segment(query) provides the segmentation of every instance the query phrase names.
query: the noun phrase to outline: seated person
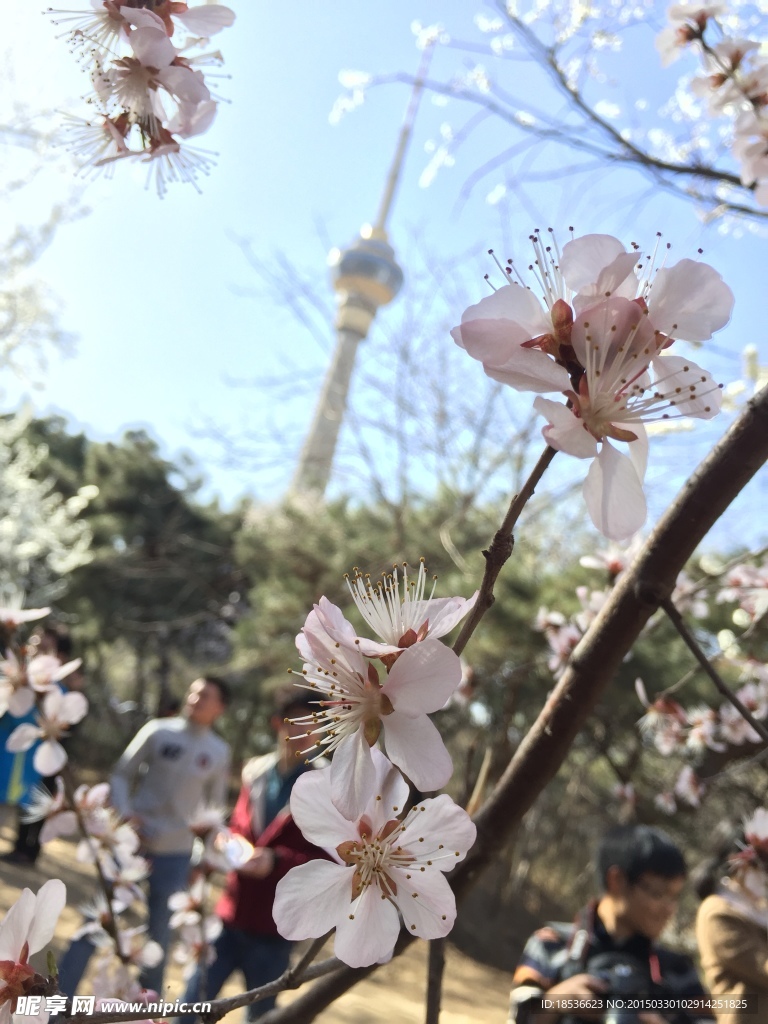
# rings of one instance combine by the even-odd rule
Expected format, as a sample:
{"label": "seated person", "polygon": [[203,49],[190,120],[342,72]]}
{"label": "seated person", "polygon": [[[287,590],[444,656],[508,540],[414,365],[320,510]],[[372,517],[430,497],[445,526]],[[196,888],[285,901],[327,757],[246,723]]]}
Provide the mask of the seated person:
{"label": "seated person", "polygon": [[[645,825],[617,826],[604,837],[597,851],[597,872],[602,895],[580,911],[573,923],[552,923],[537,931],[528,941],[513,977],[509,1024],[571,1024],[583,1020],[605,1020],[605,1012],[599,1009],[574,1013],[541,1010],[539,1001],[546,992],[547,997],[576,998],[616,995],[619,985],[627,995],[664,995],[678,999],[706,997],[691,959],[657,945],[656,941],[672,917],[688,872],[682,853],[663,832]],[[714,1020],[709,1011],[685,1013],[639,1012],[635,1019],[643,1024],[692,1024]]]}

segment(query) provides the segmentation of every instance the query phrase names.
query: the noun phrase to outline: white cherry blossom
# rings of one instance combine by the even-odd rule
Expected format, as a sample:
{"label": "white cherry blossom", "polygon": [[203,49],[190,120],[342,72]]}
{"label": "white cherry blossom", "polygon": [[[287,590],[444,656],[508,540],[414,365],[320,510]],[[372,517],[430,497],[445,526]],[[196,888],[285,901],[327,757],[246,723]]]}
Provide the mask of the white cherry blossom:
{"label": "white cherry blossom", "polygon": [[49,1016],[43,999],[41,1011],[36,1015],[16,1016],[14,1012],[18,997],[27,994],[36,977],[36,970],[28,963],[30,955],[38,952],[51,942],[58,919],[66,901],[66,890],[63,882],[55,878],[43,884],[36,895],[26,887],[0,923],[0,1024],[10,1024],[12,1019],[39,1024],[45,1024]]}
{"label": "white cherry blossom", "polygon": [[350,819],[341,814],[332,799],[330,769],[306,773],[295,783],[291,798],[291,813],[307,840],[333,853],[334,863],[317,859],[293,869],[278,883],[273,913],[280,935],[293,940],[319,937],[336,927],[334,951],[337,957],[352,967],[368,966],[390,955],[403,923],[410,933],[426,939],[443,937],[451,930],[456,914],[455,899],[444,874],[463,858],[475,840],[476,830],[469,816],[446,795],[422,801],[403,817],[408,788],[403,778],[379,751],[372,751],[375,779],[372,796],[360,815]]}
{"label": "white cherry blossom", "polygon": [[[453,764],[438,731],[427,715],[442,708],[461,682],[461,661],[455,653],[437,640],[425,639],[398,653],[384,681],[380,681],[378,668],[361,654],[358,644],[343,645],[326,632],[317,610],[311,611],[295,643],[305,662],[300,684],[318,694],[318,711],[294,721],[307,726],[308,746],[304,753],[334,753],[331,771],[334,797],[341,812],[355,818],[369,799],[374,776],[371,748],[382,733],[389,756],[423,792],[439,789],[449,780]],[[336,621],[343,618],[339,610],[328,601],[324,608],[333,608]]]}
{"label": "white cherry blossom", "polygon": [[67,762],[67,754],[58,740],[66,734],[70,726],[77,723],[86,715],[88,708],[88,701],[81,692],[71,692],[64,694],[57,690],[52,690],[45,695],[41,709],[37,714],[38,724],[24,723],[20,725],[11,733],[6,742],[6,750],[14,753],[28,750],[41,740],[33,755],[33,766],[44,777],[57,774]]}

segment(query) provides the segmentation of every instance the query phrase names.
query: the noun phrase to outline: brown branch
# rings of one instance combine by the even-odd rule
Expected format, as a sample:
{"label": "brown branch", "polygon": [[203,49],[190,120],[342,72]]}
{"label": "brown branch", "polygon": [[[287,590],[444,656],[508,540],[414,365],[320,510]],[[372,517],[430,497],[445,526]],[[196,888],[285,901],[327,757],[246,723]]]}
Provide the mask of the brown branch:
{"label": "brown branch", "polygon": [[[452,874],[452,884],[458,898],[465,894],[518,827],[522,819],[565,760],[572,743],[606,689],[610,686],[625,656],[664,597],[671,595],[679,572],[716,521],[768,459],[768,387],[752,398],[726,435],[693,474],[657,526],[633,565],[625,572],[592,625],[575,650],[569,664],[533,726],[517,750],[487,803],[475,818],[479,836],[467,859]],[[378,966],[361,969],[343,968],[321,980],[287,1006],[272,1011],[263,1018],[263,1024],[308,1024],[325,1008]],[[410,944],[411,937],[403,934],[394,951],[396,957]]]}
{"label": "brown branch", "polygon": [[724,681],[706,656],[675,606],[670,597],[665,597],[660,602],[662,608],[701,667],[713,682],[718,690],[725,699],[732,704],[741,715],[764,741],[768,742],[768,730],[749,710]]}
{"label": "brown branch", "polygon": [[493,590],[497,578],[501,569],[511,555],[514,545],[513,530],[527,502],[533,494],[541,478],[556,454],[556,450],[547,446],[521,490],[514,498],[501,525],[493,538],[488,550],[482,551],[486,561],[485,571],[476,603],[470,615],[465,621],[453,648],[456,654],[461,654],[483,616],[490,608],[495,600]]}
{"label": "brown branch", "polygon": [[445,938],[431,940],[429,944],[425,1024],[439,1024],[441,1005],[443,979],[445,964]]}

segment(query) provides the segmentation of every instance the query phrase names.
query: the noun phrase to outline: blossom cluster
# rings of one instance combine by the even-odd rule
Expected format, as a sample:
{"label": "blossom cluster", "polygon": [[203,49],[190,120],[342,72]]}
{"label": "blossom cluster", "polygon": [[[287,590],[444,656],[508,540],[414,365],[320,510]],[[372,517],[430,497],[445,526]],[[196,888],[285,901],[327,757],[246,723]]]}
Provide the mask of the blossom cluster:
{"label": "blossom cluster", "polygon": [[50,11],[56,23],[65,27],[69,41],[90,76],[93,93],[87,98],[99,112],[88,120],[72,119],[73,147],[87,173],[113,169],[117,162],[138,161],[147,164],[148,182],[153,179],[161,196],[171,181],[185,181],[197,187],[197,176],[208,173],[213,161],[210,154],[189,148],[186,141],[207,131],[216,116],[217,103],[200,68],[222,64],[220,51],[196,52],[206,45],[209,38],[234,22],[234,12],[219,3],[191,6],[180,0],[91,0],[92,11]]}
{"label": "blossom cluster", "polygon": [[455,899],[444,874],[463,858],[474,841],[476,830],[467,813],[445,795],[417,800],[409,809],[410,788],[399,768],[420,792],[435,791],[449,782],[452,761],[429,714],[443,708],[462,682],[461,659],[439,640],[472,609],[478,594],[469,599],[425,597],[427,574],[423,559],[414,577],[405,563],[376,582],[358,570],[346,581],[357,608],[379,639],[360,636],[338,607],[324,597],[314,607],[295,643],[304,663],[298,685],[317,695],[317,711],[293,722],[306,728],[304,757],[333,754],[331,766],[302,774],[291,795],[291,814],[307,839],[327,852],[331,860],[315,860],[291,870],[278,884],[273,914],[281,935],[294,940],[320,937],[335,927],[335,955],[351,966],[366,966],[390,956],[402,924],[413,934],[429,939],[447,936],[456,917]]}
{"label": "blossom cluster", "polygon": [[[487,375],[520,391],[538,393],[533,406],[548,421],[542,433],[550,447],[591,463],[582,492],[593,524],[609,539],[626,540],[644,524],[647,515],[643,484],[648,456],[646,424],[682,417],[710,419],[721,409],[721,389],[708,372],[686,356],[668,353],[675,341],[704,342],[729,321],[734,297],[718,272],[703,262],[684,259],[669,267],[657,249],[646,258],[634,244],[628,251],[614,236],[594,234],[572,239],[561,250],[552,231],[547,239],[537,230],[531,237],[534,252],[533,287],[528,287],[511,260],[503,269],[509,282],[467,309],[451,333],[456,343],[481,363]],[[565,395],[565,405],[541,396],[558,391]]]}
{"label": "blossom cluster", "polygon": [[[753,189],[756,201],[762,206],[768,205],[768,61],[761,51],[761,42],[753,39],[728,36],[719,18],[726,13],[726,5],[712,0],[701,2],[676,3],[667,11],[670,23],[658,36],[657,45],[664,63],[669,64],[678,57],[684,48],[691,47],[699,51],[704,74],[693,79],[691,89],[694,94],[705,100],[710,114],[715,117],[728,117],[732,123],[731,152],[739,164],[742,184]],[[717,36],[717,43],[711,40],[713,30]]]}

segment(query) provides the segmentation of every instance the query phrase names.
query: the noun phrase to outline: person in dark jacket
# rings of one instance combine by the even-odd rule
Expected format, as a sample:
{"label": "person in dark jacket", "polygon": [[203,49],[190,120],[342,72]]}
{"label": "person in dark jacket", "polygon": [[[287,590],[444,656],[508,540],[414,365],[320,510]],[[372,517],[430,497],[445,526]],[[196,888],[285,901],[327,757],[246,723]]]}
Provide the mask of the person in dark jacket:
{"label": "person in dark jacket", "polygon": [[[581,1021],[603,1021],[606,1013],[597,1006],[603,996],[645,996],[656,1006],[666,997],[672,1010],[661,1012],[639,1012],[620,1018],[646,1024],[701,1024],[714,1020],[706,1005],[706,996],[691,958],[660,946],[657,941],[673,914],[688,874],[683,855],[664,832],[644,825],[617,826],[604,837],[597,852],[597,872],[602,894],[581,911],[573,923],[551,923],[529,938],[513,977],[509,1024],[577,1024]],[[694,1007],[701,999],[701,1009],[679,1010],[681,1006]],[[541,1005],[545,994],[550,1005]]]}
{"label": "person in dark jacket", "polygon": [[[202,975],[199,968],[191,978],[183,998],[188,1003],[213,999],[234,972],[241,972],[248,990],[275,980],[288,966],[292,943],[279,935],[272,914],[276,886],[291,868],[327,854],[306,840],[291,817],[288,804],[293,786],[302,773],[314,767],[296,756],[306,747],[306,725],[294,725],[288,719],[301,717],[317,709],[310,699],[292,687],[280,695],[270,723],[278,738],[274,752],[247,761],[242,774],[242,788],[229,822],[230,831],[243,837],[254,847],[253,855],[239,869],[228,872],[224,893],[214,910],[224,926],[213,944],[215,959],[206,970],[205,991],[201,992]],[[267,998],[248,1007],[248,1020],[253,1021],[274,1007],[276,998]],[[186,1024],[195,1018],[192,1014],[180,1019]]]}

